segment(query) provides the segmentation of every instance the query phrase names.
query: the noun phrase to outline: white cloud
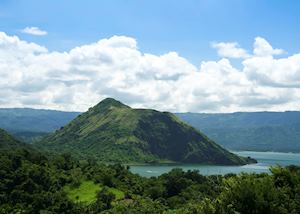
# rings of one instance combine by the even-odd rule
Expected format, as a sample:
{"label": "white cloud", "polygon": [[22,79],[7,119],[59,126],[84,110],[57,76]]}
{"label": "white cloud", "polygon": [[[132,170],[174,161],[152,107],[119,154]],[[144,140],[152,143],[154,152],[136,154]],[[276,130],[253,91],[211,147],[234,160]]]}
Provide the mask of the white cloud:
{"label": "white cloud", "polygon": [[216,49],[217,49],[218,55],[222,57],[231,58],[245,58],[249,57],[249,55],[245,49],[239,47],[239,44],[235,42],[231,42],[227,43],[223,42],[217,43],[213,42],[215,43],[212,43],[212,47]]}
{"label": "white cloud", "polygon": [[266,56],[279,55],[284,53],[284,50],[280,49],[273,49],[273,48],[265,39],[260,37],[256,37],[255,39],[254,48],[254,55],[259,56]]}
{"label": "white cloud", "polygon": [[38,36],[43,36],[48,34],[47,31],[42,30],[37,27],[27,27],[23,29],[22,28],[21,32],[27,34]]}
{"label": "white cloud", "polygon": [[[9,36],[2,32],[0,38],[0,107],[28,107],[83,111],[94,105],[106,97],[113,97],[136,107],[144,107],[170,111],[219,112],[269,110],[291,110],[300,108],[300,54],[274,59],[271,55],[282,53],[275,49],[264,39],[256,39],[254,46],[254,55],[249,55],[244,51],[239,54],[225,54],[224,57],[237,56],[244,57],[241,69],[233,66],[229,59],[224,58],[217,61],[206,61],[198,68],[174,51],[159,56],[139,51],[135,38],[116,36],[90,44],[74,48],[68,52],[49,52],[46,48],[34,43],[23,41],[15,36]],[[236,44],[228,48],[239,48]]]}

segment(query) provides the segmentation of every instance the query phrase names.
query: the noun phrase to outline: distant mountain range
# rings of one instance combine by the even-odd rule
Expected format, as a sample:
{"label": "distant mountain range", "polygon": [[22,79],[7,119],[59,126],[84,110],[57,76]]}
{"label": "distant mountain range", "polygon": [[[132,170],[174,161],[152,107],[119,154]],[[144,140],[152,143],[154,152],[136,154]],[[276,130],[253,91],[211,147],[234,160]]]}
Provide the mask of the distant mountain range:
{"label": "distant mountain range", "polygon": [[[184,121],[200,130],[212,139],[226,148],[234,150],[272,151],[291,152],[300,152],[300,112],[294,111],[289,111],[285,112],[245,112],[218,114],[194,113],[177,113],[176,115]],[[19,139],[28,142],[37,141],[47,134],[65,125],[78,116],[80,112],[66,112],[49,110],[23,109],[0,109],[0,127],[10,132]]]}
{"label": "distant mountain range", "polygon": [[45,110],[25,108],[5,108],[0,110],[0,128],[5,129],[16,137],[20,140],[27,142],[32,142],[40,139],[47,134],[56,130],[63,126],[72,120],[81,113],[77,112],[67,112],[51,110]]}
{"label": "distant mountain range", "polygon": [[223,114],[184,113],[180,113],[176,114],[179,118],[205,133],[212,139],[226,148],[234,150],[272,151],[283,152],[300,152],[300,112],[294,111],[289,111],[285,112],[242,112]]}
{"label": "distant mountain range", "polygon": [[224,165],[240,165],[252,162],[255,160],[241,157],[227,151],[204,135],[199,131],[178,119],[174,114],[170,113],[147,109],[134,109],[118,101],[111,98],[107,98],[86,112],[78,116],[65,126],[44,138],[35,145],[44,150],[58,152],[70,152],[76,156],[83,158],[90,157],[105,162],[136,163],[172,162],[187,163],[219,164]]}

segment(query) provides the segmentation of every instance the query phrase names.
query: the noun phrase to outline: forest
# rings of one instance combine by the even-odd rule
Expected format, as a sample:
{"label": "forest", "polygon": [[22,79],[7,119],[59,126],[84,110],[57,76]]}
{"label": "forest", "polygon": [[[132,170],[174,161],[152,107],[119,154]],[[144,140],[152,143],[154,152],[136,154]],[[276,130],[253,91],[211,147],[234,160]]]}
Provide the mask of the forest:
{"label": "forest", "polygon": [[270,174],[235,174],[204,176],[198,171],[184,171],[180,169],[175,169],[158,177],[145,178],[130,172],[130,166],[123,166],[119,164],[110,165],[102,164],[90,159],[78,161],[69,154],[54,155],[42,153],[33,149],[21,148],[13,150],[1,150],[0,159],[0,213],[41,213],[45,214],[54,213],[135,213],[195,214],[200,213],[211,214],[240,213],[244,214],[257,213],[286,213],[297,214],[300,210],[300,167],[296,166],[282,167],[278,166],[270,169]]}

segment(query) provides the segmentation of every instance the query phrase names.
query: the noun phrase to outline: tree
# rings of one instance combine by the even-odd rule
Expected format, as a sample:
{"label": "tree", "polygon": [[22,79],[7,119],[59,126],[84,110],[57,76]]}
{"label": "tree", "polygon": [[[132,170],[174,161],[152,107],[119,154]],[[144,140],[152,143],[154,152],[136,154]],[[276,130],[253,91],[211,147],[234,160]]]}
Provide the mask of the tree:
{"label": "tree", "polygon": [[112,201],[115,199],[115,195],[109,191],[110,190],[106,187],[103,187],[97,194],[97,198],[96,202],[92,205],[93,209],[95,212],[99,212],[110,209],[112,205]]}

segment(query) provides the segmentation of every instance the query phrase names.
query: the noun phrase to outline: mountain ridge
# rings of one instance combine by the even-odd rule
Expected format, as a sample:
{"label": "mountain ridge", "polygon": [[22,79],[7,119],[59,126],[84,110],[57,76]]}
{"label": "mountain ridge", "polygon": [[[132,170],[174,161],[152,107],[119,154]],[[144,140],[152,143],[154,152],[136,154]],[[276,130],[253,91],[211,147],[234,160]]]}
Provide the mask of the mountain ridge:
{"label": "mountain ridge", "polygon": [[219,143],[227,149],[236,150],[266,151],[287,152],[300,152],[300,111],[287,111],[285,112],[242,112],[223,114],[186,113],[176,113],[176,115],[187,123],[207,134],[212,139]]}
{"label": "mountain ridge", "polygon": [[111,98],[107,98],[77,117],[64,127],[52,134],[46,137],[38,144],[42,147],[52,150],[62,150],[76,153],[80,156],[88,156],[108,162],[113,162],[118,161],[123,162],[144,162],[167,161],[192,163],[223,164],[227,165],[246,164],[249,160],[234,155],[212,141],[206,136],[192,127],[181,121],[174,115],[168,112],[161,112],[150,109],[134,109],[122,103]]}
{"label": "mountain ridge", "polygon": [[[203,132],[213,140],[224,147],[231,150],[273,151],[282,152],[300,152],[300,132],[299,128],[300,118],[300,111],[271,112],[266,111],[264,112],[246,112],[224,113],[174,113],[182,120]],[[46,135],[64,126],[80,114],[80,112],[66,112],[55,110],[34,109],[26,108],[0,109],[0,127],[6,130],[19,140],[30,143],[35,142],[39,140]]]}

